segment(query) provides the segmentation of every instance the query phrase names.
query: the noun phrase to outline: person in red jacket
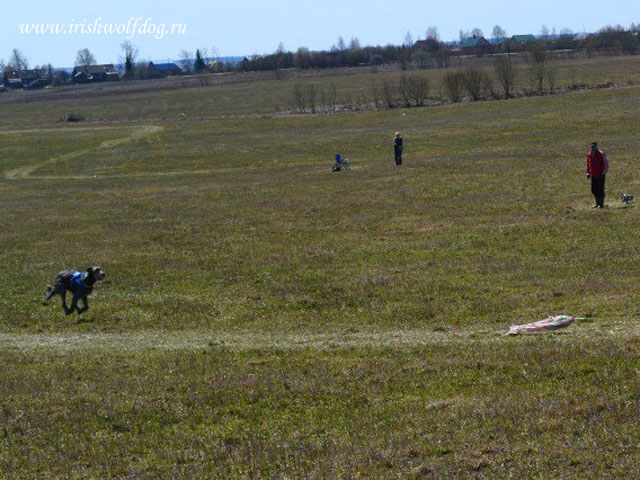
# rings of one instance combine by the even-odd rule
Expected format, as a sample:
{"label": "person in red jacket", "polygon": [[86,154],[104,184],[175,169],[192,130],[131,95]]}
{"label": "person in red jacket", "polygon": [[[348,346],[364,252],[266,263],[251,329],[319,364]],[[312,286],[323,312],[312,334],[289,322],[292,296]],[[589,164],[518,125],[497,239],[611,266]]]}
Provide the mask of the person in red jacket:
{"label": "person in red jacket", "polygon": [[604,208],[605,190],[605,184],[606,174],[608,173],[609,163],[606,155],[602,150],[598,149],[598,145],[595,141],[590,144],[590,150],[588,154],[586,168],[587,178],[591,179],[591,191],[595,198],[596,204],[593,208]]}

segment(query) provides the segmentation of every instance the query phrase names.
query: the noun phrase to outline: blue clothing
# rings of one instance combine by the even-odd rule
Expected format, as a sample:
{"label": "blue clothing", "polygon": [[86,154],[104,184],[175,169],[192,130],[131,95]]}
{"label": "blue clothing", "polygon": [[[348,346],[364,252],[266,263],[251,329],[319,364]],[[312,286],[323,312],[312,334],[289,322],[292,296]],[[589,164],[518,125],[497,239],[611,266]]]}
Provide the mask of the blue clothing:
{"label": "blue clothing", "polygon": [[87,273],[78,272],[74,271],[71,279],[72,283],[80,287],[84,287],[85,286],[84,282],[87,276]]}

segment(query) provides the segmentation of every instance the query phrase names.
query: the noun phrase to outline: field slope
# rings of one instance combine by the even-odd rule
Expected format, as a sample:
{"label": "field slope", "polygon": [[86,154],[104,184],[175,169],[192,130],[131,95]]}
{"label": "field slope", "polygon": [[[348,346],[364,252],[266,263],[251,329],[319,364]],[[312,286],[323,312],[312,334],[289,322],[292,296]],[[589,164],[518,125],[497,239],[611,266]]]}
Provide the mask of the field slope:
{"label": "field slope", "polygon": [[[268,114],[259,86],[242,84],[189,89],[172,105],[165,90],[100,97],[90,106],[68,97],[7,104],[0,113],[0,356],[0,468],[3,478],[60,477],[213,478],[380,477],[628,477],[638,471],[640,395],[637,379],[640,370],[638,208],[619,205],[621,192],[639,194],[640,87],[609,88],[511,100],[326,115]],[[64,317],[58,302],[42,303],[43,290],[60,268],[85,268],[96,262],[107,271],[108,281],[98,286],[84,318]],[[584,169],[586,143],[597,139],[610,156],[608,209],[594,212]],[[587,317],[563,334],[520,338],[501,337],[511,324],[539,320],[556,312]],[[399,129],[406,140],[405,165],[395,168],[390,149],[392,134]],[[353,169],[333,175],[330,168],[335,152],[353,159]],[[78,107],[88,120],[78,125],[61,125],[56,119]]]}

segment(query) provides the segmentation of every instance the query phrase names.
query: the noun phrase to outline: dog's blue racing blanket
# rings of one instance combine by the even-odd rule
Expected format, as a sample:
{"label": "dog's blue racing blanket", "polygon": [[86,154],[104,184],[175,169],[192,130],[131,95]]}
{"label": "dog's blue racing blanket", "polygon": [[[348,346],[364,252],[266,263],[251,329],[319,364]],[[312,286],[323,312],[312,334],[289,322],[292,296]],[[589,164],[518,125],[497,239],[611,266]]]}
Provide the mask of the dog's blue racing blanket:
{"label": "dog's blue racing blanket", "polygon": [[86,273],[80,272],[76,272],[74,271],[71,279],[72,283],[80,287],[84,287],[85,286],[84,281],[86,279],[87,275]]}

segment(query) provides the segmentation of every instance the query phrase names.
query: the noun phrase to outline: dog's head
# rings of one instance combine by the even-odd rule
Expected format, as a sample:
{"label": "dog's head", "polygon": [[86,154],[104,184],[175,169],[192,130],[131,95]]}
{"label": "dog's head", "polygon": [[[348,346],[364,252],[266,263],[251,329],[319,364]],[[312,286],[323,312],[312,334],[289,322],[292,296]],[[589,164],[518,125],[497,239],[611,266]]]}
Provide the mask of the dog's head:
{"label": "dog's head", "polygon": [[97,281],[102,281],[106,277],[106,273],[104,271],[101,267],[96,265],[88,268],[87,271],[89,275],[94,277]]}

